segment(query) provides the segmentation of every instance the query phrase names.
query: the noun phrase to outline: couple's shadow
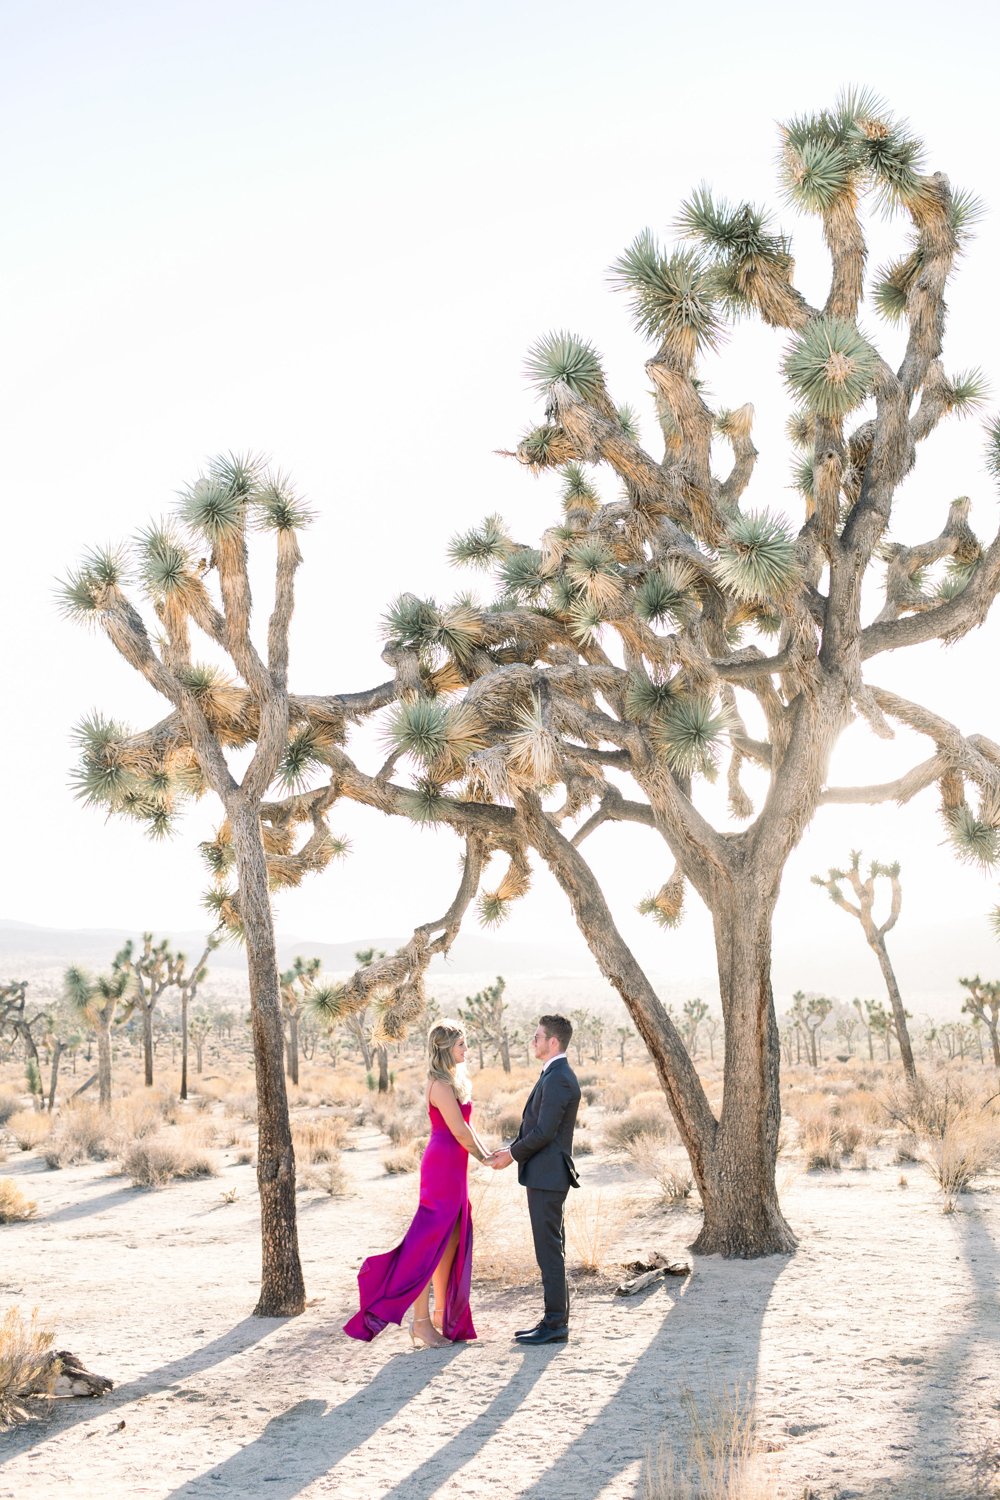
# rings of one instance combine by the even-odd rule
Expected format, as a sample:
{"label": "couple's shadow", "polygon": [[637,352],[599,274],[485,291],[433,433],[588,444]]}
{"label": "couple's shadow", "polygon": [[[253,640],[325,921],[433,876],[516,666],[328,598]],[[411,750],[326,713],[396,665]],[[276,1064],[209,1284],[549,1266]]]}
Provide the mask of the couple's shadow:
{"label": "couple's shadow", "polygon": [[[438,1372],[463,1354],[463,1345],[450,1350],[391,1359],[369,1383],[336,1407],[316,1398],[302,1400],[270,1420],[255,1440],[223,1462],[172,1491],[166,1500],[193,1500],[213,1494],[267,1495],[268,1500],[290,1500],[313,1482],[330,1473],[349,1454],[359,1448],[419,1396]],[[470,1461],[505,1422],[513,1416],[564,1346],[532,1350],[490,1403],[427,1460],[389,1489],[372,1490],[373,1500],[415,1500],[435,1494],[444,1477]]]}
{"label": "couple's shadow", "polygon": [[[668,1428],[679,1436],[679,1392],[688,1386],[701,1396],[714,1397],[723,1388],[744,1392],[756,1378],[761,1325],[773,1288],[788,1259],[776,1257],[746,1266],[740,1287],[732,1286],[724,1268],[707,1265],[683,1288],[660,1287],[629,1304],[628,1322],[636,1321],[631,1333],[616,1313],[613,1330],[604,1326],[610,1309],[592,1301],[581,1321],[581,1333],[569,1344],[522,1351],[513,1370],[506,1360],[494,1370],[498,1388],[481,1409],[442,1426],[443,1443],[402,1477],[386,1478],[372,1472],[371,1500],[431,1500],[459,1470],[478,1459],[507,1423],[527,1425],[542,1472],[532,1463],[515,1493],[523,1500],[548,1500],[560,1490],[581,1500],[591,1500],[636,1464]],[[268,1422],[257,1438],[237,1453],[171,1492],[166,1500],[202,1500],[209,1495],[266,1493],[270,1500],[291,1500],[323,1476],[332,1479],[335,1467],[404,1414],[457,1358],[489,1358],[488,1348],[466,1354],[461,1348],[390,1359],[364,1387],[335,1407],[318,1398],[300,1401]],[[540,1381],[546,1402],[577,1412],[567,1431],[545,1419],[539,1398],[529,1400]],[[646,1346],[617,1365],[612,1352],[642,1327],[652,1330]],[[457,1400],[464,1385],[449,1370],[444,1399]],[[408,1420],[406,1431],[397,1425],[393,1437],[405,1464]],[[419,1421],[431,1420],[435,1406],[421,1401]],[[602,1381],[608,1382],[603,1405],[594,1401]]]}

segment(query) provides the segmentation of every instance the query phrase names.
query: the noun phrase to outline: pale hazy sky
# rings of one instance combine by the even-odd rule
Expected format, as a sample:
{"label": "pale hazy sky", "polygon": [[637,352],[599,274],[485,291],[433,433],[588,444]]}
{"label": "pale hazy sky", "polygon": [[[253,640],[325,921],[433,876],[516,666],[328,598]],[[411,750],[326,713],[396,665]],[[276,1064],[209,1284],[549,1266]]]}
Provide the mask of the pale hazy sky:
{"label": "pale hazy sky", "polygon": [[[351,690],[384,679],[377,625],[386,601],[404,588],[442,595],[477,582],[444,566],[448,537],[495,509],[529,542],[553,519],[557,486],[497,457],[538,414],[520,373],[527,345],[552,326],[580,330],[603,350],[615,398],[636,403],[655,449],[643,362],[648,355],[605,268],[644,225],[666,234],[680,199],[703,178],[723,193],[777,203],[774,121],[828,103],[848,81],[875,86],[926,138],[930,163],[997,206],[995,87],[998,28],[991,5],[846,4],[821,14],[800,5],[681,7],[660,3],[368,4],[202,0],[164,5],[5,0],[0,9],[2,339],[5,419],[2,916],[64,926],[198,927],[204,875],[194,847],[216,816],[207,800],[166,847],[75,803],[68,788],[71,724],[95,705],[140,726],[162,709],[105,642],[60,619],[52,582],[89,544],[119,538],[165,510],[212,452],[260,449],[293,474],[320,516],[306,539],[293,646],[293,683],[307,691]],[[907,810],[822,811],[787,871],[777,931],[779,986],[836,989],[836,950],[862,939],[806,879],[855,847],[904,862],[905,901],[897,950],[955,943],[954,972],[1000,965],[983,914],[998,900],[995,883],[956,865],[944,847],[932,795]],[[456,843],[346,807],[333,822],[355,840],[354,856],[278,900],[281,929],[331,942],[399,933],[445,909],[456,874]],[[747,323],[704,371],[720,403],[755,402],[761,459],[751,499],[798,515],[782,428],[787,411],[776,369],[784,339]],[[663,850],[648,833],[617,830],[596,837],[590,854],[610,882],[621,924],[656,970],[700,976],[713,970],[708,921],[695,907],[677,935],[654,935],[633,904],[668,873]],[[875,667],[872,679],[924,698],[967,730],[1000,735],[994,667],[1000,615],[975,640]],[[998,498],[982,469],[980,429],[970,422],[934,436],[905,487],[894,531],[903,540],[936,534],[952,497],[970,493],[980,534],[995,530]],[[950,292],[949,369],[984,364],[1000,401],[1000,328],[995,289],[1000,233],[995,211],[984,223]],[[844,740],[837,779],[882,779],[923,758],[924,745],[901,738],[887,747],[854,730]],[[506,931],[572,942],[572,920],[543,871]],[[795,235],[802,289],[819,300],[826,270],[816,226],[782,209],[778,218]],[[873,225],[873,266],[903,241],[902,223]],[[794,975],[780,968],[783,933],[797,955]],[[871,316],[867,325],[891,355],[899,346]]]}

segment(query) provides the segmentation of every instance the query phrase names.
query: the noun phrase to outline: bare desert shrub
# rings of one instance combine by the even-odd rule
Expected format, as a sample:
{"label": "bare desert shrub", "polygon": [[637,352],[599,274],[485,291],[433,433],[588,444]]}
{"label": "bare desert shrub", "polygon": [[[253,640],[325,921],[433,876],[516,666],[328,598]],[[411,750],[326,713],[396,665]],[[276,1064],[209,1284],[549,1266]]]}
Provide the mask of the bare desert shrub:
{"label": "bare desert shrub", "polygon": [[135,1187],[161,1187],[173,1180],[190,1180],[217,1175],[217,1168],[207,1153],[190,1146],[181,1139],[169,1139],[164,1135],[143,1137],[129,1144],[120,1158],[121,1169]]}
{"label": "bare desert shrub", "polygon": [[418,1170],[422,1153],[423,1143],[411,1139],[407,1144],[396,1147],[382,1155],[381,1160],[386,1175],[397,1175],[409,1173]]}
{"label": "bare desert shrub", "polygon": [[0,1125],[4,1125],[12,1116],[20,1110],[20,1100],[17,1095],[7,1092],[0,1092]]}
{"label": "bare desert shrub", "polygon": [[19,1222],[33,1217],[37,1209],[37,1203],[28,1199],[12,1178],[0,1178],[0,1224]]}
{"label": "bare desert shrub", "polygon": [[896,1164],[903,1165],[920,1161],[920,1148],[916,1137],[909,1132],[900,1137],[897,1143],[894,1158]]}
{"label": "bare desert shrub", "polygon": [[249,1090],[233,1092],[225,1097],[225,1108],[227,1113],[236,1115],[248,1121],[257,1122],[257,1101],[256,1092]]}
{"label": "bare desert shrub", "polygon": [[102,1111],[96,1105],[79,1102],[63,1111],[43,1149],[43,1155],[48,1167],[55,1169],[91,1161],[102,1161],[114,1154],[111,1123],[106,1112]]}
{"label": "bare desert shrub", "polygon": [[573,1150],[574,1157],[579,1156],[585,1156],[593,1154],[595,1148],[590,1133],[584,1130],[578,1132],[574,1135]]}
{"label": "bare desert shrub", "polygon": [[572,1194],[567,1202],[565,1223],[567,1243],[574,1256],[577,1268],[588,1274],[599,1274],[613,1263],[613,1250],[627,1218],[627,1207],[620,1198],[610,1198],[599,1189],[596,1193]]}
{"label": "bare desert shrub", "polygon": [[807,1170],[840,1170],[843,1151],[836,1126],[815,1122],[804,1131],[802,1138],[802,1149]]}
{"label": "bare desert shrub", "polygon": [[348,1175],[338,1157],[332,1157],[324,1160],[323,1165],[307,1167],[297,1180],[301,1188],[325,1192],[332,1197],[340,1198],[348,1194],[350,1185]]}
{"label": "bare desert shrub", "polygon": [[633,1142],[640,1136],[668,1141],[676,1140],[676,1131],[663,1103],[659,1109],[648,1105],[627,1110],[606,1123],[604,1133],[605,1144],[612,1150],[627,1151]]}
{"label": "bare desert shrub", "polygon": [[529,1284],[537,1279],[537,1270],[523,1192],[518,1186],[513,1167],[500,1172],[486,1168],[470,1182],[470,1201],[475,1237],[475,1272],[477,1279],[509,1287]]}
{"label": "bare desert shrub", "polygon": [[0,1428],[28,1418],[30,1413],[24,1402],[24,1393],[30,1389],[40,1394],[52,1391],[55,1382],[57,1368],[49,1362],[48,1353],[53,1341],[53,1334],[39,1326],[36,1309],[27,1323],[17,1307],[10,1307],[0,1321]]}
{"label": "bare desert shrub", "polygon": [[347,1139],[347,1128],[343,1120],[334,1118],[322,1118],[309,1120],[294,1121],[292,1125],[292,1137],[297,1165],[304,1166],[335,1161]]}
{"label": "bare desert shrub", "polygon": [[5,1126],[23,1152],[36,1149],[41,1142],[47,1139],[53,1127],[52,1117],[48,1113],[32,1110],[19,1110],[9,1116]]}
{"label": "bare desert shrub", "polygon": [[634,1103],[637,1095],[643,1093],[650,1094],[649,1086],[650,1076],[649,1071],[633,1067],[623,1069],[617,1068],[609,1079],[601,1088],[597,1096],[588,1102],[601,1107],[608,1113],[621,1113],[629,1109]]}
{"label": "bare desert shrub", "polygon": [[734,1390],[708,1402],[702,1409],[691,1392],[683,1393],[682,1402],[688,1422],[687,1440],[681,1452],[665,1440],[646,1459],[642,1484],[642,1500],[777,1500],[777,1491],[764,1468],[764,1449],[757,1432],[753,1392]]}
{"label": "bare desert shrub", "polygon": [[974,1101],[971,1089],[965,1081],[948,1070],[936,1076],[920,1076],[912,1085],[895,1078],[882,1090],[880,1102],[889,1119],[915,1137],[935,1137],[942,1139],[954,1121],[969,1111]]}
{"label": "bare desert shrub", "polygon": [[944,1213],[955,1211],[957,1195],[970,1190],[974,1180],[993,1164],[997,1156],[997,1141],[989,1122],[971,1115],[963,1115],[951,1121],[941,1137],[930,1140],[922,1160],[942,1192]]}
{"label": "bare desert shrub", "polygon": [[689,1199],[693,1191],[693,1182],[689,1171],[671,1154],[662,1137],[643,1134],[635,1137],[629,1145],[628,1152],[631,1161],[643,1175],[649,1177],[657,1184],[662,1202],[669,1206],[681,1205]]}

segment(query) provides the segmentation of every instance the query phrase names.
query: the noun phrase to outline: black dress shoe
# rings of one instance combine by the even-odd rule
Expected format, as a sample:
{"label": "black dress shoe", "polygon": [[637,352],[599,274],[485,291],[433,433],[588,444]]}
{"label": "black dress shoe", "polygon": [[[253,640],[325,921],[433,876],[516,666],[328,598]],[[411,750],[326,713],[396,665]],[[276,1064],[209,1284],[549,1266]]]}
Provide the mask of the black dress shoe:
{"label": "black dress shoe", "polygon": [[568,1325],[547,1325],[543,1324],[538,1328],[515,1339],[519,1345],[541,1345],[564,1342],[568,1341]]}
{"label": "black dress shoe", "polygon": [[513,1337],[519,1339],[524,1337],[529,1334],[533,1334],[546,1326],[543,1319],[529,1328],[515,1331]]}

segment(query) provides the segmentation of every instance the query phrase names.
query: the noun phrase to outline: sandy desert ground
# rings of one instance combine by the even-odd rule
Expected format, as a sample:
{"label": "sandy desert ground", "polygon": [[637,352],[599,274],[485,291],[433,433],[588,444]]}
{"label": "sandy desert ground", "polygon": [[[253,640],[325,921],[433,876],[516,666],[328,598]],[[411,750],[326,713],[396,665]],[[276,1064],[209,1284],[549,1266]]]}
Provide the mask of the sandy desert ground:
{"label": "sandy desert ground", "polygon": [[387,1139],[371,1122],[354,1127],[343,1156],[348,1196],[307,1189],[300,1196],[300,1237],[310,1302],[303,1317],[285,1322],[252,1318],[259,1255],[254,1171],[234,1143],[215,1150],[220,1175],[143,1192],[96,1161],[51,1172],[37,1152],[11,1149],[0,1170],[39,1204],[35,1218],[0,1227],[0,1307],[38,1308],[57,1341],[117,1384],[107,1399],[57,1401],[49,1414],[0,1436],[0,1497],[145,1496],[166,1500],[245,1496],[412,1500],[475,1495],[533,1500],[624,1500],[644,1493],[643,1467],[660,1443],[684,1451],[692,1402],[705,1421],[726,1394],[756,1395],[760,1460],[759,1478],[733,1495],[888,1500],[995,1496],[1000,1478],[999,1183],[989,1176],[944,1215],[939,1191],[918,1162],[901,1167],[884,1146],[838,1171],[808,1171],[792,1151],[779,1164],[787,1213],[802,1239],[796,1255],[746,1264],[696,1258],[689,1278],[661,1282],[633,1300],[613,1295],[622,1262],[653,1246],[683,1260],[698,1219],[689,1207],[662,1208],[650,1183],[620,1154],[600,1148],[600,1108],[587,1121],[598,1149],[583,1159],[584,1191],[574,1197],[569,1258],[601,1261],[600,1274],[576,1273],[571,1343],[530,1351],[511,1344],[511,1331],[538,1315],[523,1202],[512,1174],[477,1173],[473,1185],[484,1274],[473,1299],[480,1340],[454,1349],[411,1352],[405,1332],[389,1329],[369,1347],[350,1342],[339,1331],[353,1307],[354,1274],[365,1252],[394,1244],[415,1203],[416,1178],[384,1174]]}

